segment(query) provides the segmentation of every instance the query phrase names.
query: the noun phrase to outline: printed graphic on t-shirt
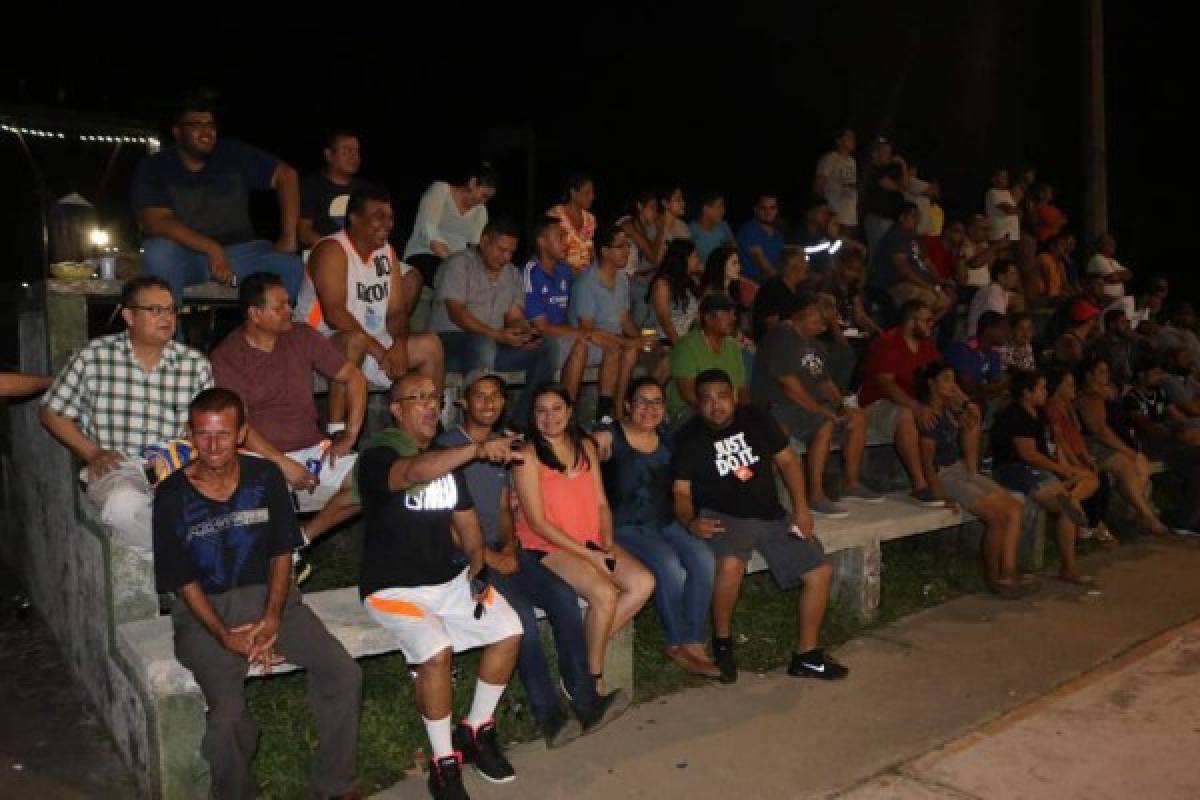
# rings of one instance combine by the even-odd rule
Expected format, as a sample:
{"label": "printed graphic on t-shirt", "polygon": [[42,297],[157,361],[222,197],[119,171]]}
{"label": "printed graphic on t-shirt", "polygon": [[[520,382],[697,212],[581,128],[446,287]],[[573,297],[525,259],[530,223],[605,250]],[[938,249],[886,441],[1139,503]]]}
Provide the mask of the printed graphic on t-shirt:
{"label": "printed graphic on t-shirt", "polygon": [[452,473],[441,477],[419,488],[408,489],[405,494],[405,505],[407,509],[415,511],[452,511],[458,504],[458,497],[457,484]]}
{"label": "printed graphic on t-shirt", "polygon": [[754,470],[750,468],[760,460],[746,441],[745,433],[739,433],[713,443],[715,452],[714,465],[717,470],[718,476],[723,477],[732,474],[745,483],[754,477]]}
{"label": "printed graphic on t-shirt", "polygon": [[233,507],[223,513],[212,515],[213,504],[194,492],[185,501],[183,512],[186,534],[186,546],[199,572],[207,576],[214,585],[229,586],[234,584],[264,533],[259,527],[270,523],[270,514],[266,502],[266,486],[261,484],[243,487],[236,492],[230,503]]}

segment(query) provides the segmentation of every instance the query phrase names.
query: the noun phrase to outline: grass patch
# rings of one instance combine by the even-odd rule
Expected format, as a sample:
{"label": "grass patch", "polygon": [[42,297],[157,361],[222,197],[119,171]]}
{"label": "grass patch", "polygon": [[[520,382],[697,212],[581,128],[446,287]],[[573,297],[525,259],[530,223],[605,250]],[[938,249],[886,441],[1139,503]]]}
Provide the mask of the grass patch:
{"label": "grass patch", "polygon": [[[359,751],[359,787],[368,791],[383,789],[400,779],[427,746],[424,730],[413,703],[412,684],[403,658],[397,654],[359,660],[365,672]],[[914,612],[984,588],[979,572],[977,538],[951,531],[898,540],[884,545],[882,596],[879,624],[884,624]],[[300,673],[248,683],[247,703],[263,730],[255,770],[264,798],[290,799],[308,796],[310,765],[317,739],[306,695],[306,674]],[[766,671],[787,663],[792,647],[797,591],[780,592],[765,572],[746,578],[735,621],[739,666],[746,671]],[[685,674],[664,658],[662,629],[652,602],[636,617],[635,653],[636,701],[645,702],[704,682]],[[315,591],[355,584],[361,547],[361,526],[355,526],[313,549],[311,556],[316,571],[304,590]],[[519,680],[512,681],[497,713],[499,728],[509,742],[532,740],[539,735]],[[836,646],[862,632],[864,628],[835,603],[829,610],[822,633],[822,643]],[[455,716],[466,712],[473,691],[479,653],[456,656]]]}

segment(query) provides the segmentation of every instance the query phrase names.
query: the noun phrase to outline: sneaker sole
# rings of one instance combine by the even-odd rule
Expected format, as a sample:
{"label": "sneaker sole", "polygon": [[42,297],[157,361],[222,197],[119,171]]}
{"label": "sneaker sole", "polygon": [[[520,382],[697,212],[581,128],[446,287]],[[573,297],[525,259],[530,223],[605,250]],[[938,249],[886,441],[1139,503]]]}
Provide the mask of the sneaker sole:
{"label": "sneaker sole", "polygon": [[566,745],[578,738],[583,734],[582,726],[576,719],[570,718],[557,733],[556,735],[545,739],[547,747],[547,749],[556,749]]}
{"label": "sneaker sole", "polygon": [[608,707],[603,715],[589,728],[582,731],[583,735],[590,735],[600,730],[621,716],[628,710],[632,703],[630,695],[622,690],[622,694]]}
{"label": "sneaker sole", "polygon": [[850,512],[848,511],[830,512],[820,511],[810,508],[811,513],[816,516],[831,519],[840,519],[850,517]]}
{"label": "sneaker sole", "polygon": [[832,682],[842,680],[848,677],[848,673],[836,676],[828,676],[824,673],[821,673],[806,669],[795,671],[788,669],[787,672],[789,676]]}
{"label": "sneaker sole", "polygon": [[496,778],[489,775],[478,767],[477,765],[472,764],[472,768],[477,775],[486,781],[493,784],[505,784],[510,783],[516,780],[516,775],[514,774],[501,778]]}
{"label": "sneaker sole", "polygon": [[886,498],[881,495],[877,497],[870,497],[870,498],[851,495],[844,495],[840,498],[840,502],[860,502],[874,504],[879,504],[885,502]]}

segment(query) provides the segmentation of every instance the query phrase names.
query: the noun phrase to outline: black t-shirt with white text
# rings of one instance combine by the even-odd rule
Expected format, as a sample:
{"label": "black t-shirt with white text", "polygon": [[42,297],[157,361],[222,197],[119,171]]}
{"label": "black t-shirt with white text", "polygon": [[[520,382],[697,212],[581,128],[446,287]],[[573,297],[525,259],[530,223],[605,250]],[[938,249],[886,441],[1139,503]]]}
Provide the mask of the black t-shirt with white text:
{"label": "black t-shirt with white text", "polygon": [[713,430],[698,416],[678,432],[671,470],[676,480],[690,481],[695,510],[708,509],[741,518],[778,519],[786,515],[776,492],[774,456],[788,447],[788,437],[765,412],[753,407],[738,407],[730,425],[720,430]]}
{"label": "black t-shirt with white text", "polygon": [[390,469],[400,455],[390,447],[381,446],[368,449],[360,455],[357,467],[358,488],[362,499],[365,533],[359,588],[362,598],[384,588],[438,585],[451,581],[463,568],[452,536],[451,519],[454,512],[472,509],[475,505],[460,470],[404,490],[394,491],[387,486]]}
{"label": "black t-shirt with white text", "polygon": [[262,458],[242,454],[239,458],[239,484],[228,501],[221,502],[204,495],[190,482],[183,469],[175,471],[157,486],[153,508],[153,548],[156,585],[160,594],[173,592],[196,580],[206,594],[219,594],[241,586],[267,584],[270,559],[287,553],[300,544],[299,529],[288,488],[278,467]]}

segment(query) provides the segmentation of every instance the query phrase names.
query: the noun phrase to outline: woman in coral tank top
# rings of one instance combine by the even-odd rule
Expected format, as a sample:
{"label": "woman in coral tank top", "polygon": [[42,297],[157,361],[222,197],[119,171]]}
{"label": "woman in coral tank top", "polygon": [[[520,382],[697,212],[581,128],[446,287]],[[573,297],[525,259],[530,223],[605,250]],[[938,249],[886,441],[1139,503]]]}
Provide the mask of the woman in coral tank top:
{"label": "woman in coral tank top", "polygon": [[594,441],[575,421],[570,398],[561,386],[546,384],[536,387],[528,426],[529,440],[522,452],[523,461],[514,471],[513,478],[520,506],[515,529],[522,547],[542,560],[543,564],[569,584],[588,604],[585,620],[589,668],[597,682],[597,692],[604,692],[602,677],[607,646],[611,636],[624,627],[643,606],[654,590],[654,576],[635,558],[613,541],[612,517],[604,491],[599,461]]}

